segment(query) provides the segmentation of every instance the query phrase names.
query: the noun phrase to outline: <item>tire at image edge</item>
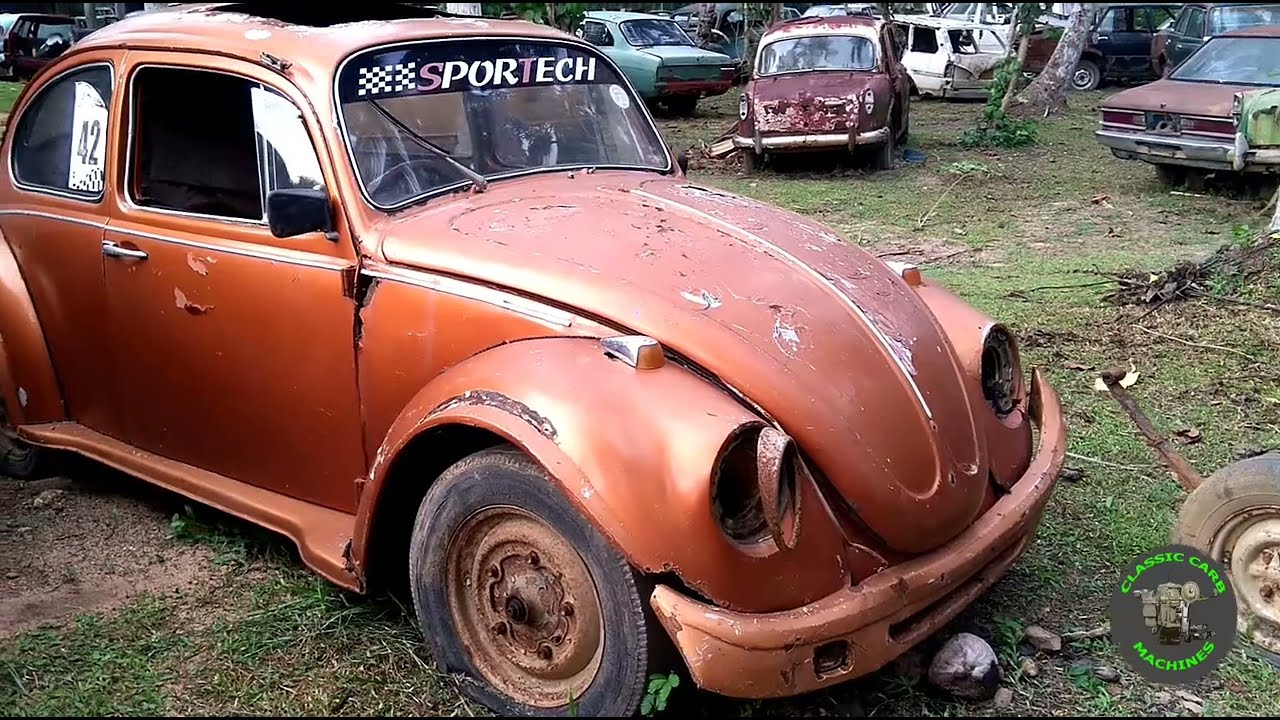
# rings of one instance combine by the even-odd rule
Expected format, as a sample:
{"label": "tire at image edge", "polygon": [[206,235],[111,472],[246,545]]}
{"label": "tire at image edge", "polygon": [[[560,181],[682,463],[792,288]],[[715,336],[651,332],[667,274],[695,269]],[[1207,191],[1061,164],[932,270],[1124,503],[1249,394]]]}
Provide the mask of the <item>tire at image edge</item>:
{"label": "tire at image edge", "polygon": [[515,448],[503,447],[478,452],[456,463],[434,482],[422,501],[413,530],[409,558],[413,603],[420,629],[440,672],[464,674],[462,689],[465,695],[504,716],[567,716],[568,706],[549,708],[527,706],[494,690],[477,670],[460,639],[450,611],[446,587],[448,547],[453,534],[469,516],[486,507],[508,505],[531,511],[571,543],[585,562],[599,599],[603,622],[603,654],[598,671],[585,693],[574,699],[578,716],[633,716],[641,703],[654,654],[653,640],[660,630],[648,617],[640,588],[649,586],[595,528],[576,509],[533,460]]}

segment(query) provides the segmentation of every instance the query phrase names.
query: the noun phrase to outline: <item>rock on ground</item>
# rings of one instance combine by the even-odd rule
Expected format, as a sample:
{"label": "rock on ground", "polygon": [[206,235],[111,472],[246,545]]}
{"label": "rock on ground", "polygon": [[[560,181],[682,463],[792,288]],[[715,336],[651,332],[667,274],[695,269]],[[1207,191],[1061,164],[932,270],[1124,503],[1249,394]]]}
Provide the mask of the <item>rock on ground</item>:
{"label": "rock on ground", "polygon": [[1000,670],[996,654],[985,640],[970,633],[960,633],[948,640],[934,657],[929,667],[928,678],[931,684],[959,698],[974,700],[989,700],[995,695],[1000,679]]}
{"label": "rock on ground", "polygon": [[1038,625],[1032,625],[1027,627],[1024,633],[1026,640],[1034,647],[1038,650],[1045,652],[1057,652],[1061,650],[1062,642],[1061,637],[1054,633]]}

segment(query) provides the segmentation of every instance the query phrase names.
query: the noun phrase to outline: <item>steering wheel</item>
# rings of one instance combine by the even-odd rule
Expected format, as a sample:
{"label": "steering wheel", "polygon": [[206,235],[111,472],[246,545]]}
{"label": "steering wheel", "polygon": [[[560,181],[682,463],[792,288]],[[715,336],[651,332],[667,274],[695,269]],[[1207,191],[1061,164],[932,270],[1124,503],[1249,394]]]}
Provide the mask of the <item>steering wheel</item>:
{"label": "steering wheel", "polygon": [[365,190],[371,195],[376,194],[386,180],[394,174],[401,175],[403,179],[408,181],[410,191],[406,196],[416,195],[425,192],[417,173],[409,171],[416,166],[421,166],[429,169],[432,176],[439,176],[437,158],[419,156],[402,161],[390,167],[368,183]]}

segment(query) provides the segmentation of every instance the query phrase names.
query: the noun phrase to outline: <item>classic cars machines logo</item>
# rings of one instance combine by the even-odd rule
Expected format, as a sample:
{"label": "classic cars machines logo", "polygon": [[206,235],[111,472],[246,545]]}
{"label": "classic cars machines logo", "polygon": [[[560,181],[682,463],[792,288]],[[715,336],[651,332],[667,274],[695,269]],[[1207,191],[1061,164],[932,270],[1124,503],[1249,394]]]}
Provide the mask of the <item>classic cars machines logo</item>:
{"label": "classic cars machines logo", "polygon": [[1120,576],[1114,589],[1111,604],[1111,629],[1118,651],[1136,672],[1152,682],[1171,684],[1196,683],[1221,662],[1230,651],[1236,631],[1236,600],[1225,569],[1220,563],[1192,547],[1173,545],[1134,558]]}

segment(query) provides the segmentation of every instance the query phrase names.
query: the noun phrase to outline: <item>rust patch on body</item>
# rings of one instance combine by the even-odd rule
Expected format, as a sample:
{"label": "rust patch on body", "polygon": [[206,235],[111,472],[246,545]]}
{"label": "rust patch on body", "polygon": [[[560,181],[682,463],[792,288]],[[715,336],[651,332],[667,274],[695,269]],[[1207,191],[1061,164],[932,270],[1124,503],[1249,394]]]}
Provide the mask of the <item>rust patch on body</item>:
{"label": "rust patch on body", "polygon": [[200,304],[190,301],[180,288],[174,288],[175,303],[178,308],[187,312],[193,315],[202,315],[211,310],[213,306]]}
{"label": "rust patch on body", "polygon": [[433,415],[461,406],[475,405],[492,407],[517,417],[531,426],[548,439],[558,443],[558,432],[550,420],[520,401],[498,392],[486,390],[473,390],[450,398],[442,402],[434,408],[429,415]]}

